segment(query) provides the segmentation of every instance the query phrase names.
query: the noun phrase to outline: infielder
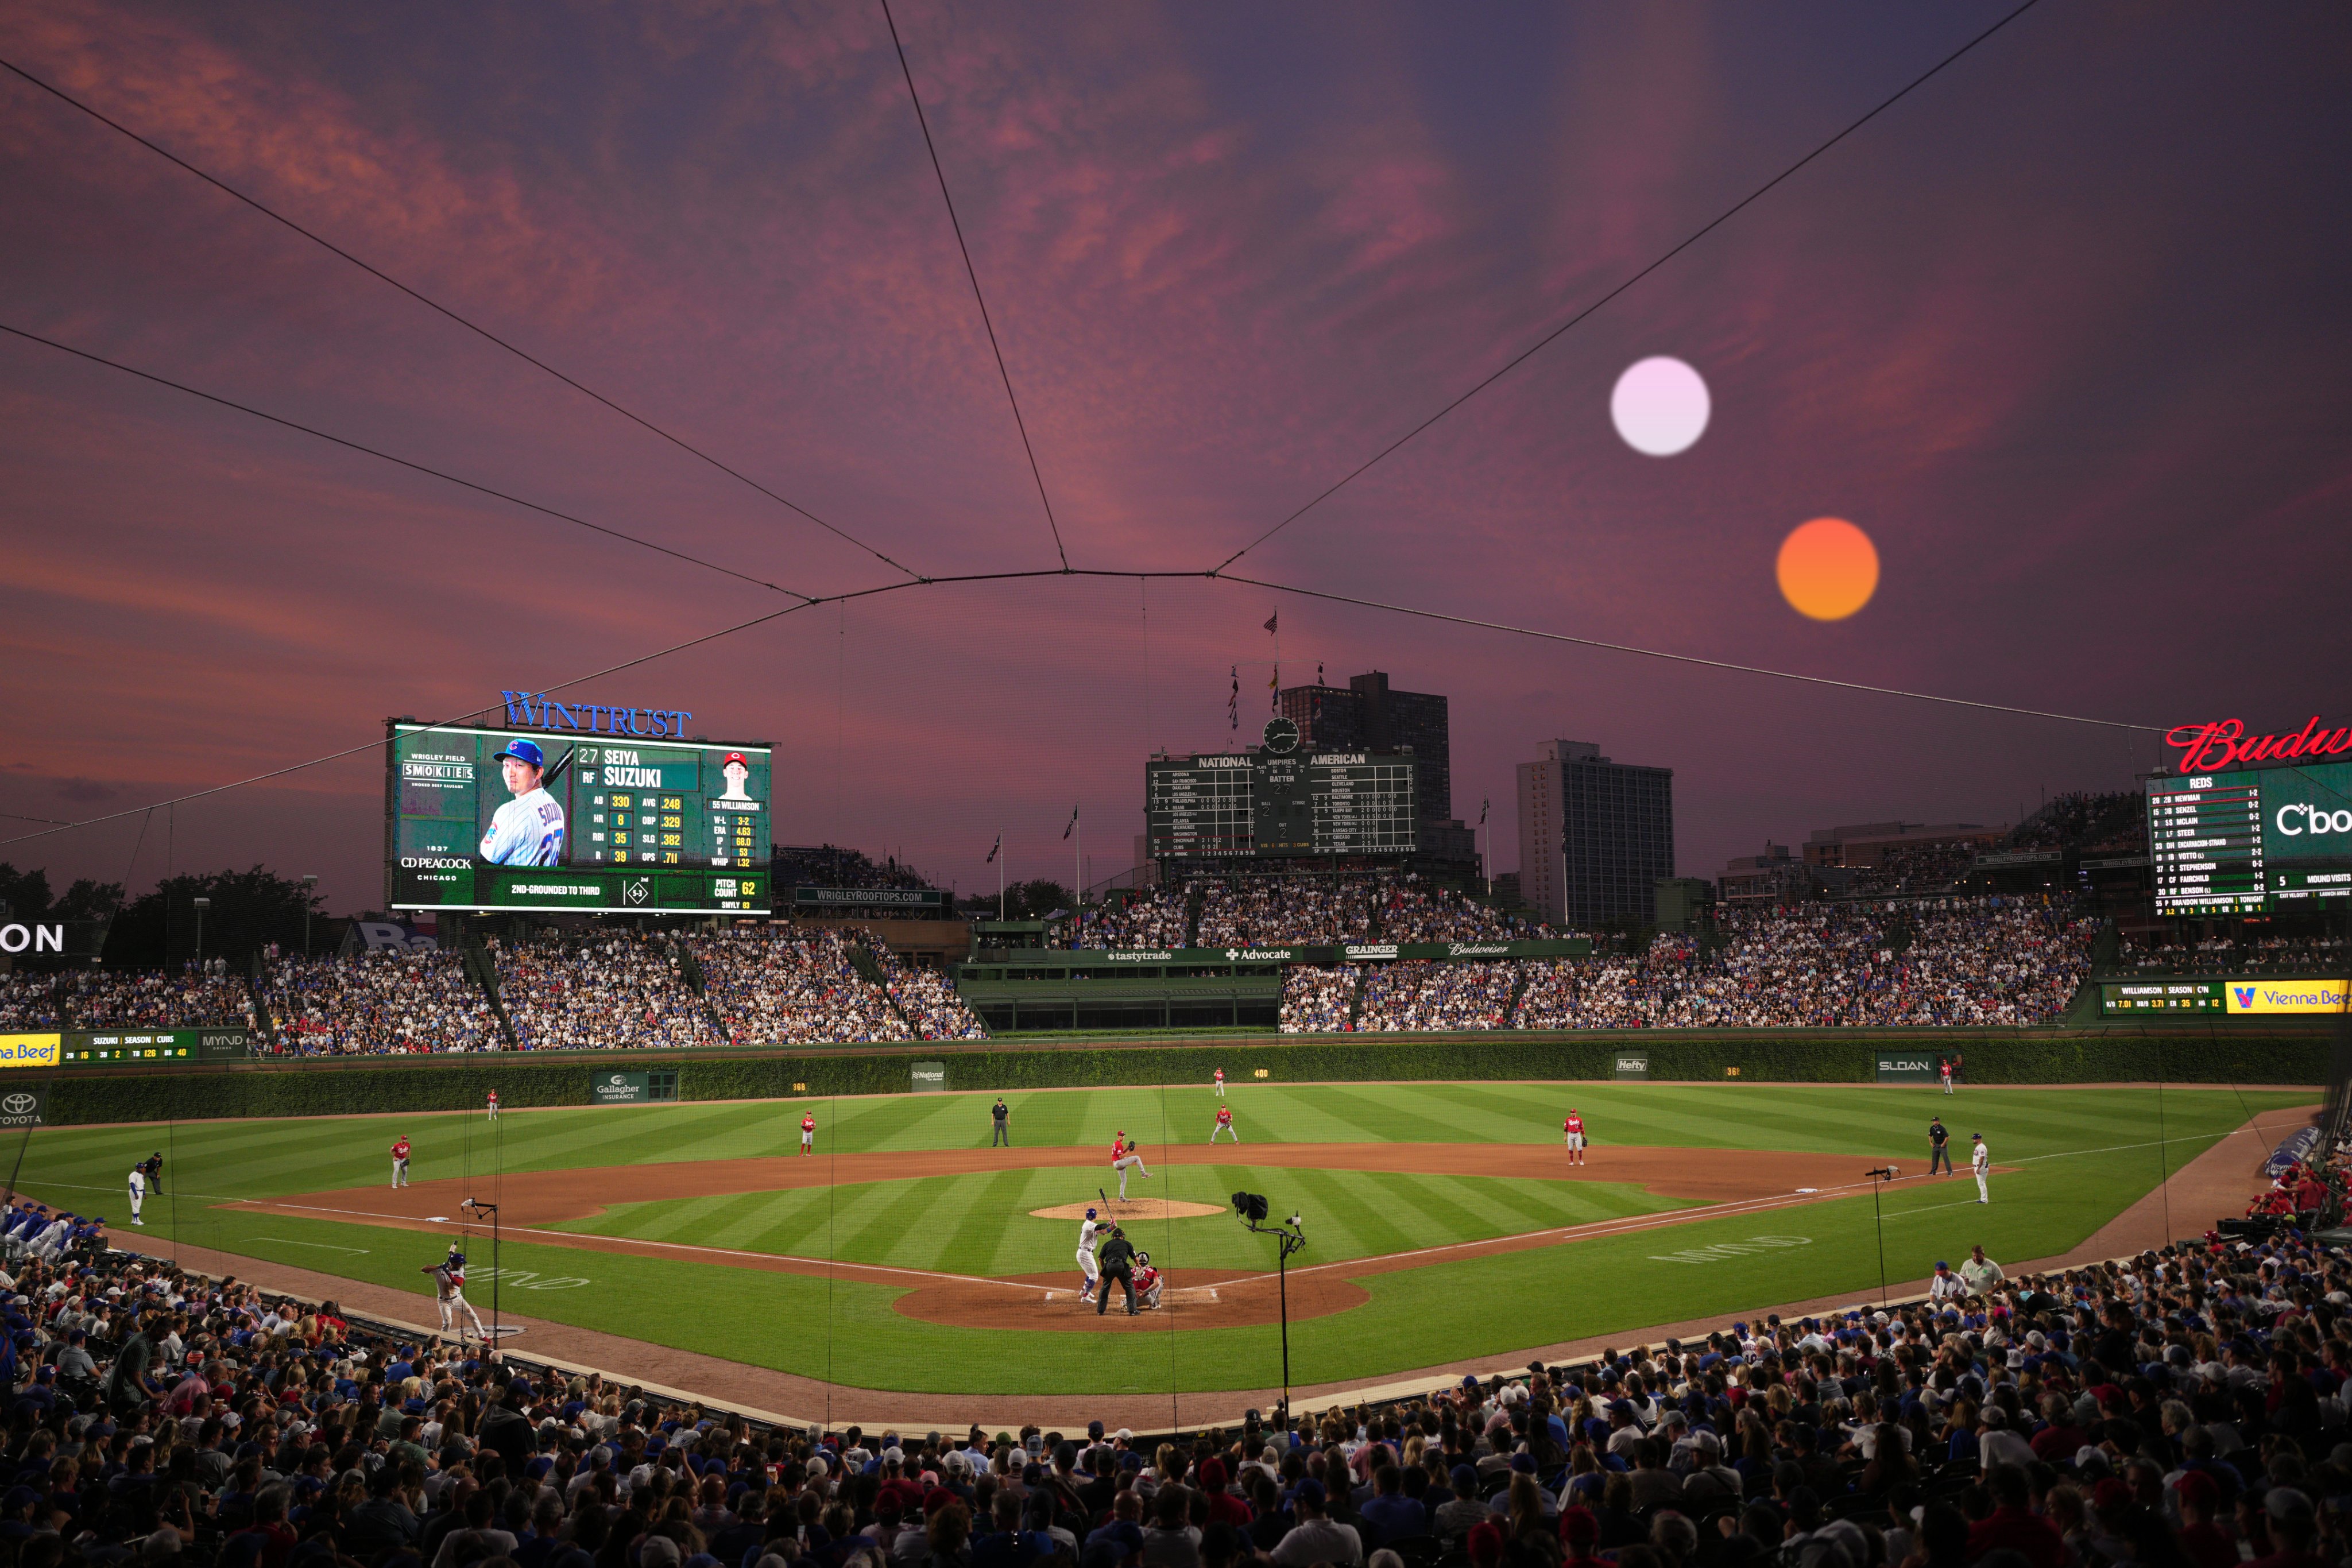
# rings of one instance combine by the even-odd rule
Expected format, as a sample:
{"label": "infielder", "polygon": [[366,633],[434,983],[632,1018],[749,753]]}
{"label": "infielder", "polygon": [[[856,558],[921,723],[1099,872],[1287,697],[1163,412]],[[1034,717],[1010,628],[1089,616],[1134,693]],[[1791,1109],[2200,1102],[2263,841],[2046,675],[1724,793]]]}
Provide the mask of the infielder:
{"label": "infielder", "polygon": [[1215,1123],[1210,1141],[1213,1145],[1221,1134],[1230,1134],[1234,1144],[1239,1145],[1238,1134],[1233,1124],[1230,1105],[1221,1105],[1216,1112]]}
{"label": "infielder", "polygon": [[1081,1304],[1091,1304],[1094,1301],[1099,1276],[1099,1263],[1095,1251],[1095,1239],[1098,1226],[1096,1208],[1087,1207],[1082,1225],[1076,1255],[1083,1276],[1079,1299]]}
{"label": "infielder", "polygon": [[1121,1199],[1125,1200],[1127,1197],[1128,1172],[1130,1167],[1138,1168],[1147,1180],[1151,1175],[1144,1166],[1139,1155],[1125,1140],[1123,1129],[1116,1134],[1111,1156],[1111,1168],[1118,1173]]}
{"label": "infielder", "polygon": [[409,1185],[410,1143],[403,1134],[393,1144],[390,1150],[393,1162],[392,1187],[397,1189]]}
{"label": "infielder", "polygon": [[546,758],[537,741],[519,737],[494,755],[501,762],[504,783],[515,798],[499,807],[479,845],[480,858],[489,863],[528,866],[555,866],[561,862],[564,841],[565,825],[562,807],[542,786]]}
{"label": "infielder", "polygon": [[446,1257],[441,1263],[425,1266],[421,1270],[434,1276],[441,1330],[445,1333],[452,1330],[457,1311],[461,1310],[472,1322],[477,1339],[487,1339],[487,1334],[478,1314],[462,1295],[467,1257],[453,1242]]}
{"label": "infielder", "polygon": [[1585,1162],[1586,1138],[1583,1121],[1579,1112],[1570,1107],[1563,1122],[1564,1144],[1569,1155],[1568,1164],[1581,1166]]}
{"label": "infielder", "polygon": [[488,1103],[487,1116],[488,1120],[494,1121],[498,1118],[499,1106],[498,1092],[493,1088],[488,1092]]}
{"label": "infielder", "polygon": [[804,1113],[801,1125],[801,1151],[803,1155],[813,1155],[816,1124],[812,1112]]}
{"label": "infielder", "polygon": [[1972,1135],[1972,1170],[1979,1193],[1979,1203],[1989,1204],[1988,1175],[1990,1166],[1989,1151],[1980,1134]]}
{"label": "infielder", "polygon": [[129,1200],[131,1210],[131,1223],[135,1226],[144,1227],[141,1214],[147,1190],[145,1171],[142,1166],[133,1166],[127,1176]]}
{"label": "infielder", "polygon": [[1225,1096],[1225,1076],[1221,1067],[1213,1071],[1213,1081],[1216,1095],[1221,1099]]}
{"label": "infielder", "polygon": [[1164,1281],[1160,1270],[1151,1265],[1149,1252],[1139,1251],[1136,1256],[1136,1270],[1134,1276],[1134,1291],[1142,1306],[1148,1309],[1157,1309],[1160,1305]]}

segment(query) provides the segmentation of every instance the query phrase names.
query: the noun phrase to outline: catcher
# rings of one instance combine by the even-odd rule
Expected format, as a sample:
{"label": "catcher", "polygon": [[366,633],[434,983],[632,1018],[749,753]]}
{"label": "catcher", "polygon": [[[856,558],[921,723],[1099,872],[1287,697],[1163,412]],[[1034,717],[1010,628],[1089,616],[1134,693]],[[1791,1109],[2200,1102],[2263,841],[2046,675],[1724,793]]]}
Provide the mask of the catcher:
{"label": "catcher", "polygon": [[1135,1261],[1134,1291],[1141,1307],[1155,1310],[1160,1306],[1164,1281],[1161,1272],[1152,1265],[1149,1252],[1138,1251]]}

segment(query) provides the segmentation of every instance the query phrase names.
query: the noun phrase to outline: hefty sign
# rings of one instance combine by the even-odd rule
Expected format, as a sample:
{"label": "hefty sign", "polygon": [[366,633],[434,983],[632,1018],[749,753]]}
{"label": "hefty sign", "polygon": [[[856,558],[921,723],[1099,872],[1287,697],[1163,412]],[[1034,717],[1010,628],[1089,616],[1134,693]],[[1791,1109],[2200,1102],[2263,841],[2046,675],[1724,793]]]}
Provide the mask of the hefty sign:
{"label": "hefty sign", "polygon": [[2299,1015],[2340,1014],[2347,1011],[2347,996],[2352,993],[2352,985],[2341,978],[2228,981],[2225,988],[2225,1010],[2231,1015],[2273,1014]]}

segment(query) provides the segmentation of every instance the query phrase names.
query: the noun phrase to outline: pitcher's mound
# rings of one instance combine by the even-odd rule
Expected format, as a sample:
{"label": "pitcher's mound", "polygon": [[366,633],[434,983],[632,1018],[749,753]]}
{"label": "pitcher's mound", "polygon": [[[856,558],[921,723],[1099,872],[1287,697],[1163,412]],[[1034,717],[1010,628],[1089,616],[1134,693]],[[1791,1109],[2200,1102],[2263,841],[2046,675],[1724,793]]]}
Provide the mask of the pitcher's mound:
{"label": "pitcher's mound", "polygon": [[1058,1220],[1083,1220],[1089,1206],[1097,1210],[1097,1219],[1123,1224],[1147,1220],[1211,1216],[1231,1212],[1228,1208],[1192,1202],[1139,1197],[1124,1200],[1111,1200],[1107,1207],[1099,1199],[1090,1203],[1083,1201],[1032,1211],[1033,1217]]}

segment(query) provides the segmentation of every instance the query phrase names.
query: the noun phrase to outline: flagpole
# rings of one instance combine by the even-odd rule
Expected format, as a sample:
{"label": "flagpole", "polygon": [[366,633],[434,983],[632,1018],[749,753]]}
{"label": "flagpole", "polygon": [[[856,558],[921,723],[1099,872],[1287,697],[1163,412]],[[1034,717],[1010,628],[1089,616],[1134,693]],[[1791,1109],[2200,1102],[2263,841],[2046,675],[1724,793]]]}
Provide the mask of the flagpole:
{"label": "flagpole", "polygon": [[1001,852],[1002,836],[1001,830],[998,838],[1000,852],[998,858],[1000,872],[1000,924],[1003,923],[1006,917],[1005,911],[1005,858]]}

